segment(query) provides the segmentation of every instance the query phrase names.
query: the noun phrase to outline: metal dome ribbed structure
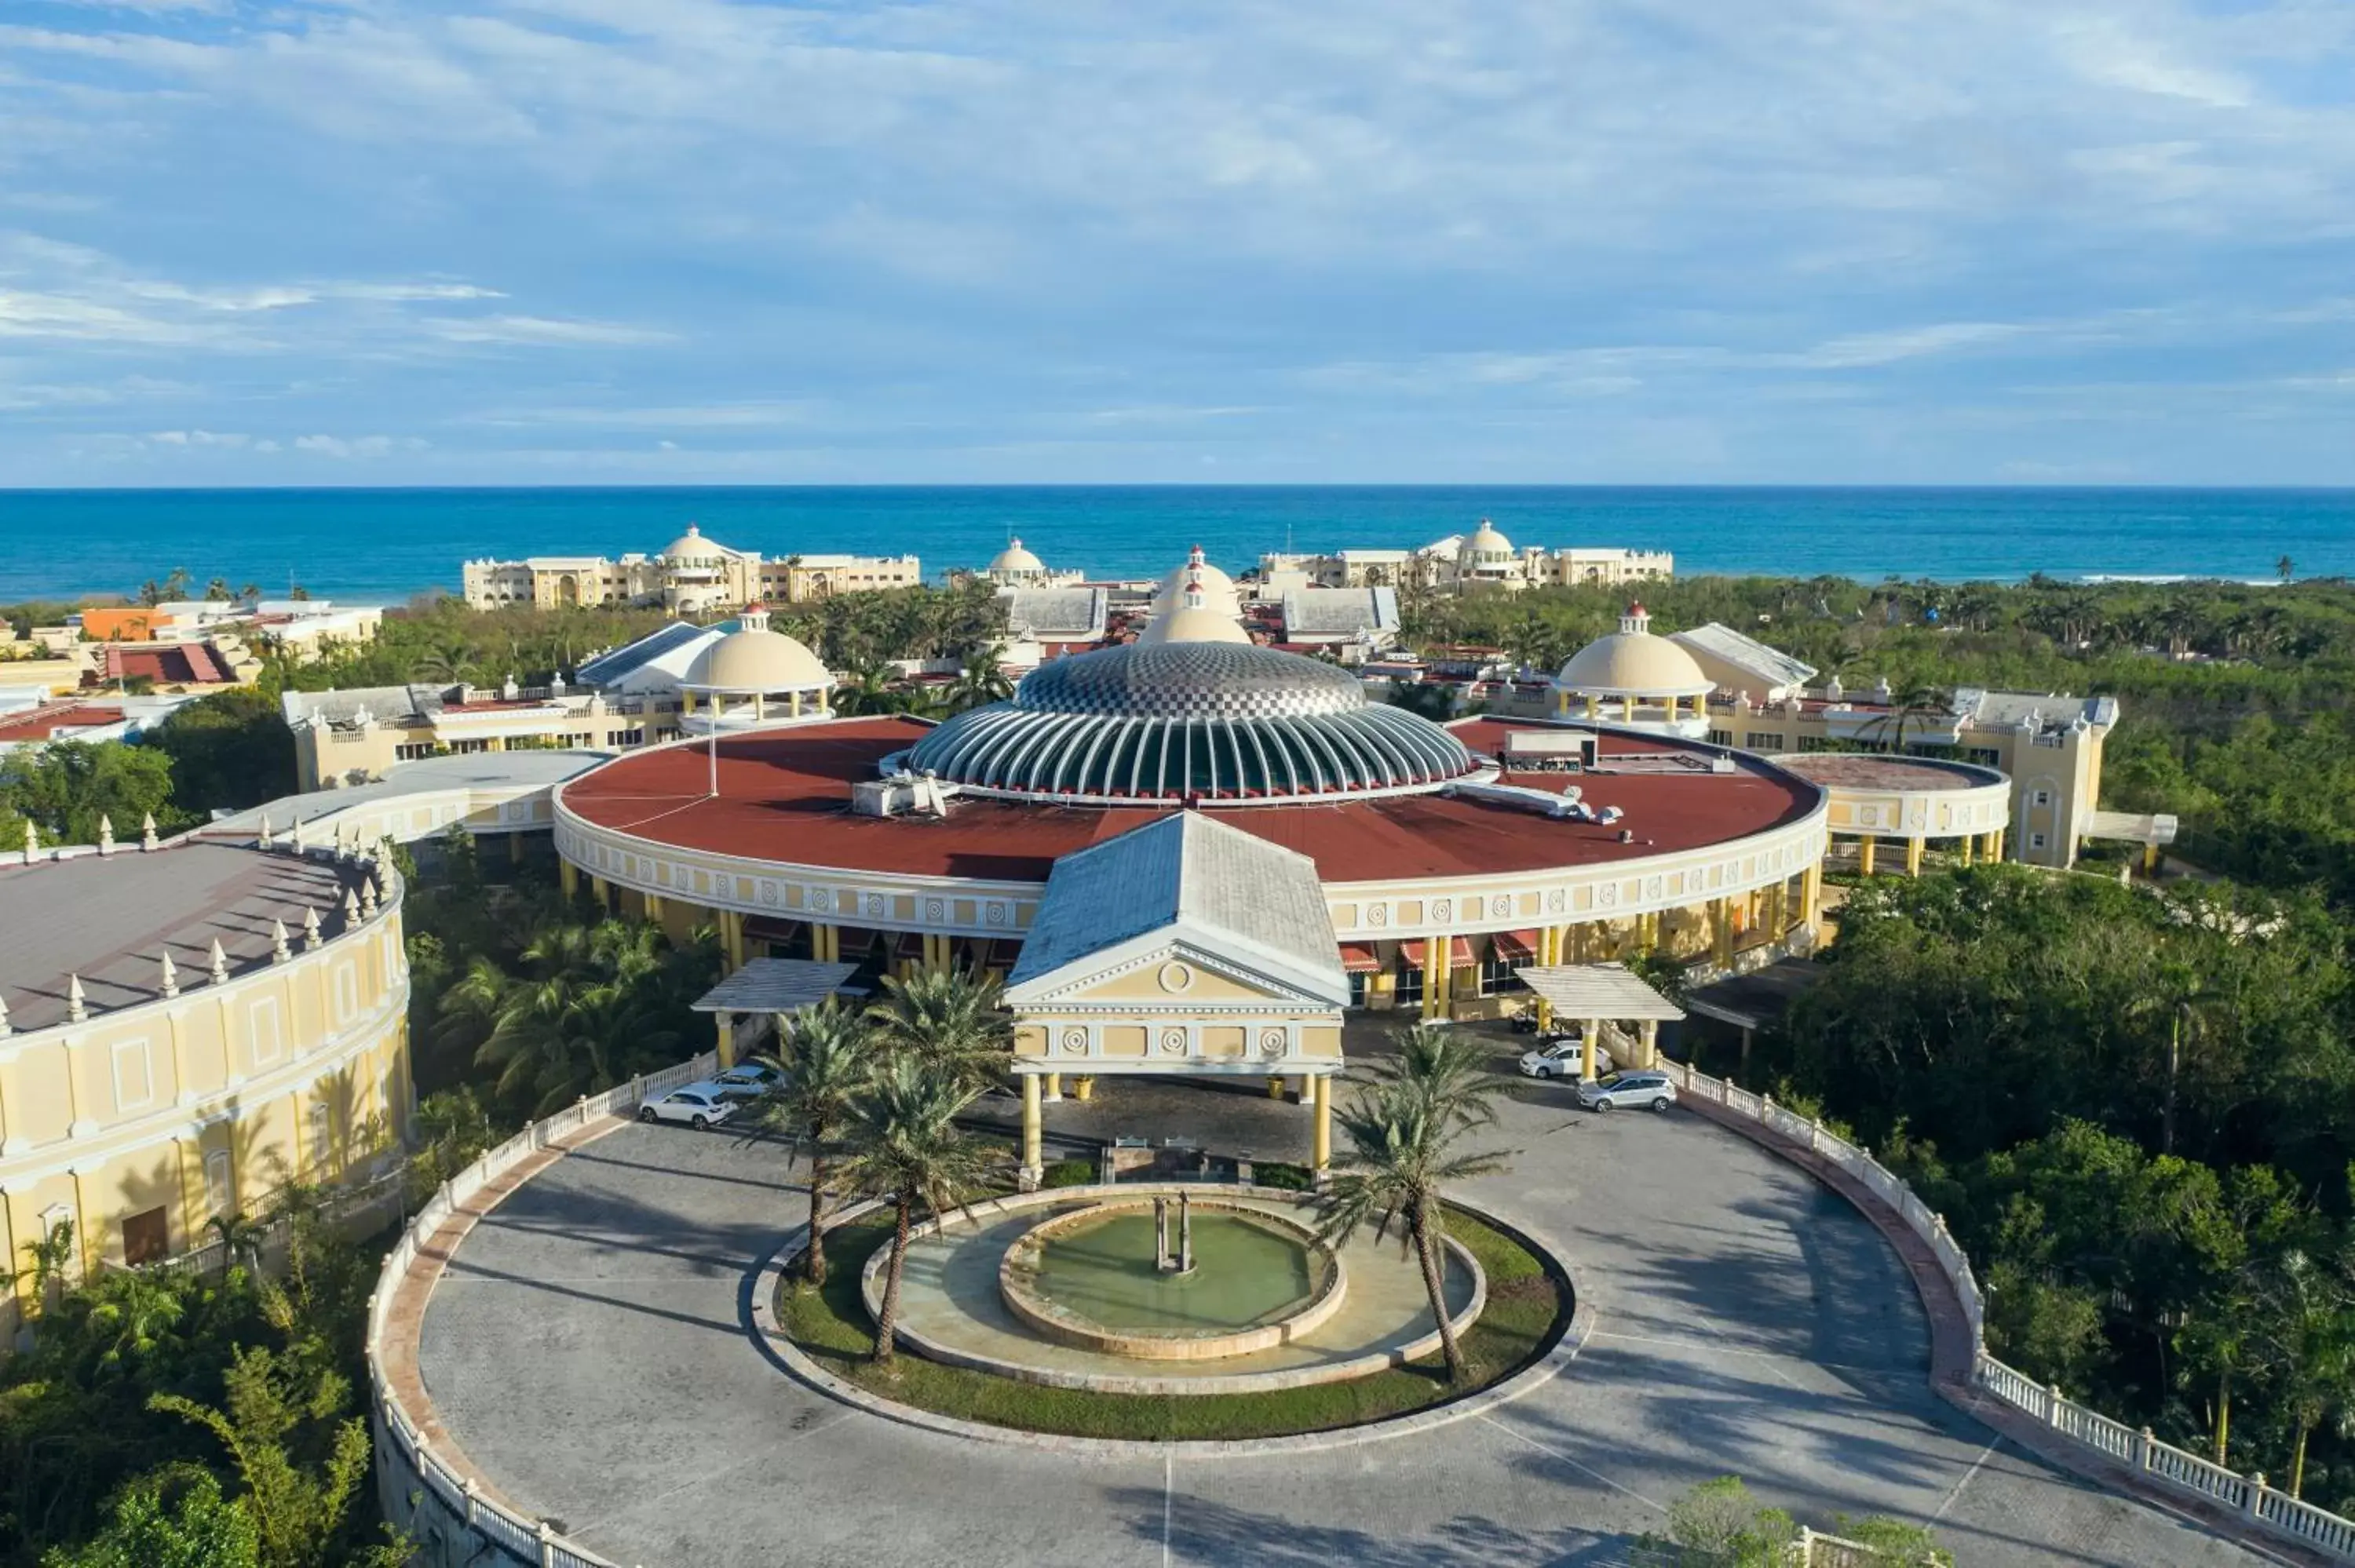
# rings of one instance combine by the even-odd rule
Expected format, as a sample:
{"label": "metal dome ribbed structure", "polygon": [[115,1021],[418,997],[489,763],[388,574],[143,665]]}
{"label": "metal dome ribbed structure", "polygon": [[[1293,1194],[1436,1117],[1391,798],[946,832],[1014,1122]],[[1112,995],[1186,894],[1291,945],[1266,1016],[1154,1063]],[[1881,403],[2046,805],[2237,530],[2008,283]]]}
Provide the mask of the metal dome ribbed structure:
{"label": "metal dome ribbed structure", "polygon": [[1052,661],[1025,679],[1011,700],[975,709],[944,722],[899,760],[902,766],[980,792],[1072,802],[1176,801],[1246,805],[1428,789],[1472,772],[1479,764],[1459,739],[1444,728],[1400,708],[1368,702],[1359,680],[1336,666],[1268,648],[1220,642],[1178,642],[1118,647]]}

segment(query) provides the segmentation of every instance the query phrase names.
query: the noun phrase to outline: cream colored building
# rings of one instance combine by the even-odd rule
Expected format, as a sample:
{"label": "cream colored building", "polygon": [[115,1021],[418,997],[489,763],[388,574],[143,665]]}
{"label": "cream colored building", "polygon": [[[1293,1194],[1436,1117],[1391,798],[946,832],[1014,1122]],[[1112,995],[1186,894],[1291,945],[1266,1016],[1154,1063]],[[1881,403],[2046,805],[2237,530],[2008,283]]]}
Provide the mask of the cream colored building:
{"label": "cream colored building", "polygon": [[681,727],[689,734],[728,733],[804,720],[830,718],[834,677],[805,644],[771,629],[767,609],[755,605],[742,615],[741,630],[714,641],[699,654],[678,686],[682,695]]}
{"label": "cream colored building", "polygon": [[1450,535],[1416,549],[1348,549],[1323,555],[1271,554],[1262,557],[1262,596],[1273,598],[1298,588],[1421,588],[1447,593],[1476,588],[1514,593],[1533,587],[1610,587],[1670,580],[1674,575],[1673,553],[1614,548],[1518,546],[1485,518],[1470,535]]}
{"label": "cream colored building", "polygon": [[[139,1263],[193,1250],[215,1215],[260,1212],[286,1181],[338,1181],[368,1174],[394,1157],[411,1114],[406,1018],[410,984],[402,946],[400,883],[389,865],[242,840],[54,852],[0,870],[0,1242],[21,1270],[28,1244],[66,1224],[75,1240],[67,1277],[80,1279],[102,1263]],[[33,1282],[22,1277],[5,1308],[20,1320]]]}
{"label": "cream colored building", "polygon": [[1649,630],[1649,616],[1640,603],[1632,603],[1621,619],[1619,630],[1588,645],[1566,662],[1552,682],[1554,716],[1592,720],[1657,733],[1698,736],[1707,732],[1706,699],[1715,684],[1684,646]]}
{"label": "cream colored building", "polygon": [[920,586],[921,563],[914,555],[883,557],[827,554],[764,558],[759,553],[721,545],[692,525],[656,556],[628,554],[616,560],[600,556],[538,556],[517,560],[473,560],[463,564],[462,597],[475,609],[493,609],[519,604],[545,609],[586,605],[658,605],[682,615],[722,614],[762,601],[803,602],[845,593]]}
{"label": "cream colored building", "polygon": [[282,694],[282,709],[294,737],[299,788],[305,791],[349,786],[384,778],[395,767],[424,758],[516,750],[581,749],[616,751],[678,738],[687,701],[675,690],[609,696],[600,691],[570,688],[559,680],[548,687],[396,686]]}

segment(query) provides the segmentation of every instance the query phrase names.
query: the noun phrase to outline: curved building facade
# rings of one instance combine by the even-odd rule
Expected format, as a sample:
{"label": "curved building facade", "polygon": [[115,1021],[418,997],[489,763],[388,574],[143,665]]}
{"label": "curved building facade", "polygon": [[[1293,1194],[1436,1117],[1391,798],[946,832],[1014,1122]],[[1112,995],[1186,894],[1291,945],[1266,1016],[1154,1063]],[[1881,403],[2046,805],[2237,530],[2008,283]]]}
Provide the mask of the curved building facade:
{"label": "curved building facade", "polygon": [[76,1241],[69,1273],[175,1255],[201,1245],[215,1215],[258,1212],[286,1181],[335,1181],[367,1172],[404,1136],[411,1105],[405,1014],[409,993],[397,874],[329,853],[200,841],[59,853],[0,869],[0,1238],[17,1265],[27,1245],[67,1223]]}

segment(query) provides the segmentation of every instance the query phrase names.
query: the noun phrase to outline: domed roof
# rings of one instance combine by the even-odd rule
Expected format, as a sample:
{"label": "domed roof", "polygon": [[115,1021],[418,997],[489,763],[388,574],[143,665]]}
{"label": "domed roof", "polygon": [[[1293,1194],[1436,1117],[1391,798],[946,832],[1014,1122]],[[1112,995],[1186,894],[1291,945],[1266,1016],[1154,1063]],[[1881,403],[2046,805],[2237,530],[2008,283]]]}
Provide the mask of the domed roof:
{"label": "domed roof", "polygon": [[1007,547],[992,559],[986,570],[994,574],[1041,573],[1047,570],[1039,557],[1026,548],[1018,537],[1010,539]]}
{"label": "domed roof", "polygon": [[698,524],[689,524],[685,534],[671,543],[662,554],[672,562],[697,561],[710,561],[724,558],[724,551],[711,541],[701,535]]}
{"label": "domed roof", "polygon": [[1023,680],[1011,700],[968,711],[936,726],[905,758],[906,766],[978,790],[1029,798],[1107,801],[1188,800],[1238,804],[1433,787],[1475,769],[1476,760],[1454,734],[1403,709],[1368,702],[1361,682],[1338,666],[1263,647],[1221,641],[1167,641],[1122,646],[1051,661]]}
{"label": "domed roof", "polygon": [[1157,587],[1155,603],[1156,614],[1167,614],[1180,607],[1188,586],[1199,585],[1202,592],[1205,607],[1226,616],[1241,617],[1240,597],[1231,577],[1208,562],[1199,544],[1190,550],[1188,561],[1166,576]]}
{"label": "domed roof", "polygon": [[1621,631],[1596,640],[1574,654],[1562,667],[1553,682],[1557,688],[1586,694],[1643,698],[1701,695],[1714,689],[1714,683],[1681,645],[1648,631],[1648,617],[1640,604],[1633,604],[1621,620]]}
{"label": "domed roof", "polygon": [[1468,555],[1509,556],[1514,549],[1510,540],[1494,526],[1493,523],[1484,517],[1473,535],[1465,542],[1460,553]]}
{"label": "domed roof", "polygon": [[835,679],[814,652],[799,641],[769,629],[766,612],[755,607],[744,613],[742,629],[716,641],[697,656],[680,683],[684,689],[741,694],[786,692],[832,688]]}

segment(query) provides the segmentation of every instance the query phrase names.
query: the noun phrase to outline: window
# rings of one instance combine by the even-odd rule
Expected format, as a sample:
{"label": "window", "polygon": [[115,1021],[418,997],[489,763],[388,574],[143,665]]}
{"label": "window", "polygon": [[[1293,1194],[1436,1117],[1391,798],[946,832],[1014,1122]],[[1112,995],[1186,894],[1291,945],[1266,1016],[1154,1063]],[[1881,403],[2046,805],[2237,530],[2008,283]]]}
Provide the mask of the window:
{"label": "window", "polygon": [[1784,736],[1780,733],[1764,732],[1748,732],[1743,742],[1746,748],[1758,751],[1780,751],[1784,749]]}
{"label": "window", "polygon": [[115,1043],[111,1052],[116,1107],[119,1111],[128,1112],[147,1107],[153,1099],[152,1060],[149,1039],[144,1038]]}
{"label": "window", "polygon": [[1522,983],[1515,973],[1513,961],[1497,955],[1493,948],[1480,960],[1477,995],[1488,997],[1523,988]]}
{"label": "window", "polygon": [[1966,752],[1966,759],[1977,765],[1991,768],[1998,767],[2000,763],[2000,754],[1993,748],[1971,747]]}
{"label": "window", "polygon": [[121,1225],[124,1263],[133,1266],[161,1260],[169,1255],[167,1210],[159,1206],[123,1218]]}
{"label": "window", "polygon": [[1402,963],[1397,972],[1394,992],[1394,1001],[1397,1006],[1420,1005],[1423,992],[1423,977],[1420,966]]}
{"label": "window", "polygon": [[330,1147],[332,1137],[332,1118],[329,1105],[324,1100],[316,1100],[308,1108],[309,1143],[308,1155],[314,1170],[325,1171],[330,1164]]}
{"label": "window", "polygon": [[74,1224],[75,1216],[70,1206],[59,1202],[44,1209],[39,1215],[39,1238],[45,1242],[61,1224],[69,1227],[69,1250],[64,1261],[69,1263],[79,1244],[78,1228]]}
{"label": "window", "polygon": [[251,1056],[257,1066],[277,1061],[283,1050],[276,997],[258,998],[252,1004],[249,1013]]}
{"label": "window", "polygon": [[337,967],[335,972],[335,1001],[336,1012],[336,1024],[340,1027],[348,1022],[359,1011],[357,987],[354,966],[347,961]]}
{"label": "window", "polygon": [[1826,737],[1806,736],[1803,736],[1799,738],[1798,748],[1801,753],[1816,753],[1833,749],[1837,744]]}
{"label": "window", "polygon": [[227,1214],[234,1212],[235,1201],[230,1152],[225,1149],[207,1152],[204,1161],[204,1181],[206,1203],[211,1214]]}
{"label": "window", "polygon": [[1362,972],[1349,972],[1347,977],[1349,990],[1348,1007],[1352,1009],[1363,1009],[1367,1003],[1369,976]]}
{"label": "window", "polygon": [[2038,808],[2049,808],[2052,800],[2051,791],[2043,788],[2033,791],[2031,799],[2032,805]]}
{"label": "window", "polygon": [[1708,732],[1707,738],[1710,744],[1724,747],[1731,747],[1734,744],[1732,731],[1712,729]]}
{"label": "window", "polygon": [[2030,836],[2030,844],[2031,849],[2038,850],[2046,849],[2048,842],[2047,835],[2042,832],[2031,832]]}

